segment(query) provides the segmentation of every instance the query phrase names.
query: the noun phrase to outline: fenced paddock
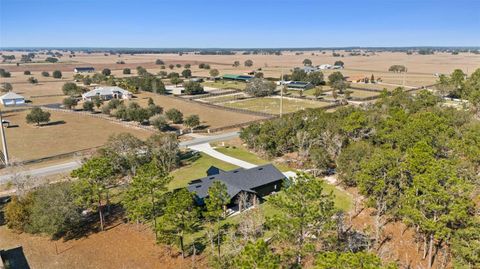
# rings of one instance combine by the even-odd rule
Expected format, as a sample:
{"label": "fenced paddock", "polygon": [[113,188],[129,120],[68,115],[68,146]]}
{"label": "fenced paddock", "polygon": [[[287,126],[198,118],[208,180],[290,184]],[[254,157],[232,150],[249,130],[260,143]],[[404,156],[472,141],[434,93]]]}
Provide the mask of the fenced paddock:
{"label": "fenced paddock", "polygon": [[[234,101],[222,103],[223,106],[228,107],[247,110],[271,114],[275,115],[280,114],[280,97],[265,97],[261,98],[253,98],[244,100]],[[322,101],[317,101],[305,99],[289,98],[283,98],[283,113],[291,113],[309,108],[329,108],[333,103]],[[337,106],[334,103],[333,106]]]}

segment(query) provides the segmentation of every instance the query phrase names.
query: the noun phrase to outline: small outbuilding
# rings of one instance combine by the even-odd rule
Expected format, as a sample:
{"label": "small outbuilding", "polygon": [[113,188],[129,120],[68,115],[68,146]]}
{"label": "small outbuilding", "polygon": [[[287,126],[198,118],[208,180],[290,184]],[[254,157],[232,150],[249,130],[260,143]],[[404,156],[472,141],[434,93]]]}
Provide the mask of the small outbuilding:
{"label": "small outbuilding", "polygon": [[5,106],[11,106],[24,105],[25,103],[25,98],[22,96],[16,93],[12,92],[8,92],[8,93],[0,97],[0,99],[1,103]]}
{"label": "small outbuilding", "polygon": [[319,71],[320,70],[316,67],[310,66],[305,66],[301,68],[304,72],[308,74],[310,73]]}
{"label": "small outbuilding", "polygon": [[253,78],[252,76],[244,75],[240,75],[226,74],[222,76],[222,79],[227,80],[242,81],[246,82]]}
{"label": "small outbuilding", "polygon": [[292,81],[286,84],[286,85],[288,89],[297,90],[306,90],[310,89],[314,87],[314,85],[309,82],[297,81]]}
{"label": "small outbuilding", "polygon": [[95,71],[95,68],[93,67],[75,67],[74,70],[75,73],[91,73]]}

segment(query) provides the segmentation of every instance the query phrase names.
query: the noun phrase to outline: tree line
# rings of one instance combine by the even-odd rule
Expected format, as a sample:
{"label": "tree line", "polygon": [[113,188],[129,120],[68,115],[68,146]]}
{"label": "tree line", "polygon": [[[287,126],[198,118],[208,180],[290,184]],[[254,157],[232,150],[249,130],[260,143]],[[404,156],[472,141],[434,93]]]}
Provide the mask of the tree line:
{"label": "tree line", "polygon": [[423,244],[423,256],[429,266],[433,264],[437,253],[443,253],[442,259],[435,262],[444,265],[451,261],[460,267],[474,268],[480,264],[480,220],[478,216],[479,205],[474,202],[479,192],[478,176],[480,169],[480,142],[480,123],[471,110],[442,107],[442,99],[427,90],[412,96],[398,88],[390,94],[384,93],[381,99],[374,104],[356,108],[346,107],[331,113],[311,109],[262,123],[252,125],[242,130],[241,138],[252,149],[271,158],[294,152],[299,156],[294,161],[298,167],[309,169],[318,174],[336,171],[339,181],[346,186],[357,187],[366,198],[365,203],[376,210],[374,236],[376,245],[384,239],[383,228],[389,220],[401,220],[414,229]]}

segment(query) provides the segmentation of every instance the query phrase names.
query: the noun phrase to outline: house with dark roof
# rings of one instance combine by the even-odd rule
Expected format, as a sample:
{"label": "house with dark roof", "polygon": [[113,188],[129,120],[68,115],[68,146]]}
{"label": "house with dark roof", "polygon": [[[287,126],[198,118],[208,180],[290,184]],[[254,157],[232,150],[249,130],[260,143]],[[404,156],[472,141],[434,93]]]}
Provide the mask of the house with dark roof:
{"label": "house with dark roof", "polygon": [[251,78],[252,80],[253,76],[241,75],[226,74],[222,76],[222,79],[226,80],[230,80],[239,81],[248,82]]}
{"label": "house with dark roof", "polygon": [[204,205],[204,199],[208,197],[208,190],[214,181],[220,181],[226,185],[228,194],[230,198],[230,202],[229,207],[234,206],[240,193],[246,193],[250,195],[254,195],[260,199],[272,193],[277,192],[281,189],[283,181],[287,178],[284,174],[271,164],[263,165],[248,169],[239,168],[229,171],[225,171],[213,166],[207,170],[207,175],[208,176],[191,181],[187,187],[188,191],[195,193],[199,205]]}
{"label": "house with dark roof", "polygon": [[309,82],[297,81],[292,81],[286,84],[286,85],[288,89],[297,90],[306,90],[310,89],[314,87],[314,85]]}
{"label": "house with dark roof", "polygon": [[92,67],[75,67],[74,70],[75,73],[90,73],[95,71],[96,70]]}

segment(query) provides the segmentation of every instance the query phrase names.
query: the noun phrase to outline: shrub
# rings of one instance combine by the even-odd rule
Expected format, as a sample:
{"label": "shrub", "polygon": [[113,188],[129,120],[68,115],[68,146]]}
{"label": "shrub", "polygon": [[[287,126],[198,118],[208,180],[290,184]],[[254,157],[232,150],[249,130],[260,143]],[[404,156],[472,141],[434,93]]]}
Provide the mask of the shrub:
{"label": "shrub", "polygon": [[155,62],[156,65],[164,65],[165,64],[163,60],[159,59],[158,58]]}
{"label": "shrub", "polygon": [[45,61],[50,63],[54,63],[58,62],[58,59],[53,57],[47,57],[45,60]]}
{"label": "shrub", "polygon": [[0,77],[11,77],[11,73],[9,72],[4,69],[0,68]]}
{"label": "shrub", "polygon": [[78,103],[77,99],[72,97],[66,97],[68,98],[63,99],[63,104],[65,108],[70,109],[74,108]]}
{"label": "shrub", "polygon": [[83,104],[83,110],[85,111],[89,111],[93,112],[94,108],[94,103],[91,101],[85,101]]}
{"label": "shrub", "polygon": [[192,129],[192,130],[200,125],[200,119],[198,115],[191,115],[185,118],[184,124],[188,127]]}
{"label": "shrub", "polygon": [[32,84],[37,84],[38,82],[38,80],[34,77],[29,77],[27,81]]}
{"label": "shrub", "polygon": [[131,69],[129,68],[124,68],[123,70],[123,74],[131,74]]}
{"label": "shrub", "polygon": [[40,108],[38,107],[34,107],[26,117],[27,124],[28,123],[36,123],[38,127],[39,125],[40,127],[40,123],[45,122],[49,122],[50,120],[50,114],[48,111],[44,111]]}
{"label": "shrub", "polygon": [[110,76],[111,74],[111,70],[107,68],[106,68],[102,70],[102,74],[105,76]]}
{"label": "shrub", "polygon": [[30,222],[27,231],[33,233],[41,233],[48,234],[55,237],[76,228],[80,222],[81,218],[81,210],[75,203],[75,197],[72,192],[71,183],[67,182],[62,182],[43,186],[34,192],[30,215]]}
{"label": "shrub", "polygon": [[388,70],[388,71],[393,72],[404,72],[406,71],[406,67],[402,65],[392,65]]}
{"label": "shrub", "polygon": [[204,89],[203,87],[200,83],[191,81],[189,81],[184,83],[185,93],[191,95],[204,93]]}
{"label": "shrub", "polygon": [[176,124],[179,124],[183,122],[183,114],[178,110],[174,108],[167,110],[165,114],[167,118],[171,121]]}
{"label": "shrub", "polygon": [[150,124],[159,130],[162,131],[166,130],[168,128],[168,124],[167,119],[164,115],[154,115],[156,116],[152,116],[149,120]]}
{"label": "shrub", "polygon": [[252,95],[256,97],[262,97],[266,96],[271,95],[273,94],[276,88],[276,87],[275,83],[271,81],[267,81],[260,78],[253,78],[248,82],[246,86],[245,91],[247,94]]}
{"label": "shrub", "polygon": [[52,74],[53,78],[59,79],[62,78],[62,74],[60,70],[54,70]]}
{"label": "shrub", "polygon": [[76,96],[74,95],[79,95],[81,92],[81,90],[75,83],[71,82],[67,82],[62,86],[62,90],[65,95]]}
{"label": "shrub", "polygon": [[29,192],[25,197],[21,197],[13,196],[11,200],[5,207],[4,213],[8,228],[20,231],[24,231],[29,222],[31,210],[33,202],[33,197]]}
{"label": "shrub", "polygon": [[190,78],[192,75],[192,73],[190,69],[186,69],[182,71],[182,76],[186,78]]}
{"label": "shrub", "polygon": [[91,84],[92,83],[92,79],[88,76],[86,78],[85,76],[82,80],[83,85],[87,86]]}
{"label": "shrub", "polygon": [[1,91],[4,92],[8,92],[13,90],[13,85],[12,87],[11,83],[6,82],[2,84]]}
{"label": "shrub", "polygon": [[27,70],[25,72],[24,70],[24,75],[31,75],[31,72]]}

